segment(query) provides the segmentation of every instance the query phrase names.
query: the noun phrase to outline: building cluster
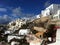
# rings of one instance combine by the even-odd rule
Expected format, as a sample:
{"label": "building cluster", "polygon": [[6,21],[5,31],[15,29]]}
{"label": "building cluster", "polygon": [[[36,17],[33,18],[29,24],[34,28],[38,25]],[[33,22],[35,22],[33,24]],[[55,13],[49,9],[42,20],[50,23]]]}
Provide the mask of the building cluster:
{"label": "building cluster", "polygon": [[9,26],[8,30],[19,30],[17,29],[21,28],[22,25],[27,23],[26,22],[25,20],[18,19],[16,20],[15,20],[9,23],[8,26]]}
{"label": "building cluster", "polygon": [[[60,15],[60,5],[58,4],[53,4],[51,5],[44,10],[41,11],[41,14],[40,14],[35,17],[35,16],[29,19],[30,18],[20,19],[19,19],[12,21],[8,24],[7,23],[7,27],[4,33],[4,36],[1,32],[0,36],[1,35],[3,35],[3,37],[1,36],[4,40],[4,37],[5,35],[5,41],[6,41],[11,45],[47,45],[47,43],[56,42],[56,34],[55,23],[53,24],[47,24],[50,23],[53,19],[54,22],[59,23]],[[29,27],[29,28],[28,29],[28,27]],[[52,34],[52,32],[53,32],[53,33]]]}
{"label": "building cluster", "polygon": [[60,34],[59,36],[60,32],[59,29],[60,31],[60,4],[52,4],[44,10],[41,11],[41,17],[50,16],[51,20],[49,23],[52,22],[55,24],[56,24],[57,31],[56,34],[56,42],[51,44],[47,44],[50,45],[59,45],[60,43],[59,39],[60,41]]}
{"label": "building cluster", "polygon": [[52,4],[44,10],[41,11],[41,15],[44,16],[46,16],[53,15],[53,19],[58,18],[59,20],[60,16],[60,12],[59,14],[60,10],[60,5],[58,4]]}
{"label": "building cluster", "polygon": [[[51,20],[49,23],[51,22],[56,24],[56,25],[60,26],[60,19],[59,21],[60,17],[60,4],[52,4],[45,9],[41,11],[41,13],[40,17],[46,17],[47,15]],[[49,16],[50,16],[51,17],[49,17]]]}

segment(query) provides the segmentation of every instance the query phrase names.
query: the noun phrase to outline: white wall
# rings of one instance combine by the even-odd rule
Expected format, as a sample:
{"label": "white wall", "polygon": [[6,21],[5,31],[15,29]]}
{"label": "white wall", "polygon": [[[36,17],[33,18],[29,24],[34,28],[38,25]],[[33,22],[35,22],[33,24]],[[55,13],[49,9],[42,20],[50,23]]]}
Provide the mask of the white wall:
{"label": "white wall", "polygon": [[19,31],[19,35],[28,35],[26,34],[30,33],[30,29],[22,29]]}
{"label": "white wall", "polygon": [[53,15],[53,19],[55,19],[57,16],[58,18],[57,19],[60,19],[59,14],[60,16],[60,9],[59,11],[58,9],[57,14]]}
{"label": "white wall", "polygon": [[60,6],[60,5],[56,4],[53,4],[51,5],[44,10],[41,11],[42,16],[46,16],[50,14],[50,13],[54,14],[58,13],[57,12],[60,8],[57,6]]}
{"label": "white wall", "polygon": [[48,9],[44,10],[41,12],[43,17],[46,16],[50,15],[50,11],[51,10]]}
{"label": "white wall", "polygon": [[53,43],[47,45],[60,45],[60,29],[57,29],[56,37],[56,41],[57,42]]}
{"label": "white wall", "polygon": [[56,45],[60,45],[60,29],[57,29],[56,40]]}

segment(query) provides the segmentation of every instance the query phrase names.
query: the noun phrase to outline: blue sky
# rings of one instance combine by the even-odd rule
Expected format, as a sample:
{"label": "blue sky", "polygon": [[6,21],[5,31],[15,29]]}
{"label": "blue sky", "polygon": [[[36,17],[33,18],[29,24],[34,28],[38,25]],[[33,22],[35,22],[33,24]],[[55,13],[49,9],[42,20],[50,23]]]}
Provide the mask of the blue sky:
{"label": "blue sky", "polygon": [[14,18],[27,17],[37,15],[41,13],[41,10],[45,9],[47,7],[51,4],[55,4],[53,3],[58,4],[60,4],[60,0],[0,0],[0,22],[5,22],[10,21],[16,19]]}

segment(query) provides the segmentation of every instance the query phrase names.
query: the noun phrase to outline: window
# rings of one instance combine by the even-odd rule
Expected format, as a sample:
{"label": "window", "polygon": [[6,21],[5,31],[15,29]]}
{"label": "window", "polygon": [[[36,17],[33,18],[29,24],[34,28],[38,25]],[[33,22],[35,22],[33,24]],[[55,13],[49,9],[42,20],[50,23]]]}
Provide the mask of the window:
{"label": "window", "polygon": [[56,19],[58,19],[58,16],[56,16]]}
{"label": "window", "polygon": [[58,16],[56,16],[56,19],[58,19]]}
{"label": "window", "polygon": [[55,16],[54,19],[58,19],[58,16]]}
{"label": "window", "polygon": [[15,26],[16,24],[14,21],[11,25]]}
{"label": "window", "polygon": [[60,19],[60,15],[59,13],[59,17]]}
{"label": "window", "polygon": [[41,39],[41,34],[40,37]]}

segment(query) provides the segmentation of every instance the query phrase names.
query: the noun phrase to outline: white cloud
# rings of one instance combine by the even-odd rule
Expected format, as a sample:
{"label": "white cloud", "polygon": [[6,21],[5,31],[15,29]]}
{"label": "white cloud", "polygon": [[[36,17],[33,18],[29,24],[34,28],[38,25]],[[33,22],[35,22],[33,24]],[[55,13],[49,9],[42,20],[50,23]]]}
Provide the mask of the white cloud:
{"label": "white cloud", "polygon": [[[9,14],[8,15],[5,14],[4,15],[0,15],[0,23],[9,22],[9,21],[14,20],[15,17],[20,16],[22,12],[20,7],[14,9],[13,8],[9,8],[9,9],[6,8],[0,8],[0,11],[2,11],[2,12],[7,12],[7,10],[9,10],[10,9],[11,12],[13,12],[11,13],[12,15]],[[10,15],[10,16],[9,16]],[[13,16],[13,17],[12,16]]]}
{"label": "white cloud", "polygon": [[22,11],[20,7],[13,9],[12,10],[12,14],[15,16],[20,16],[22,13]]}
{"label": "white cloud", "polygon": [[[6,15],[6,14],[0,16],[0,23],[4,22],[8,22],[12,20],[14,20],[19,17],[28,17],[28,18],[33,16],[35,14],[25,14],[23,13],[21,8],[19,7],[15,8],[0,8],[0,11],[5,12],[3,11],[7,12],[7,10],[10,10],[12,13]],[[9,15],[10,15],[10,16],[9,17]]]}
{"label": "white cloud", "polygon": [[21,7],[16,7],[18,8],[12,9],[12,16],[15,17],[23,17],[23,16],[27,17],[31,17],[35,14],[24,14],[22,11]]}
{"label": "white cloud", "polygon": [[5,12],[8,10],[5,8],[0,8],[0,11]]}
{"label": "white cloud", "polygon": [[50,5],[50,0],[48,0],[46,1],[44,6],[46,7]]}
{"label": "white cloud", "polygon": [[3,23],[8,22],[12,20],[13,20],[13,18],[7,15],[2,15],[4,16],[0,16],[0,23]]}

